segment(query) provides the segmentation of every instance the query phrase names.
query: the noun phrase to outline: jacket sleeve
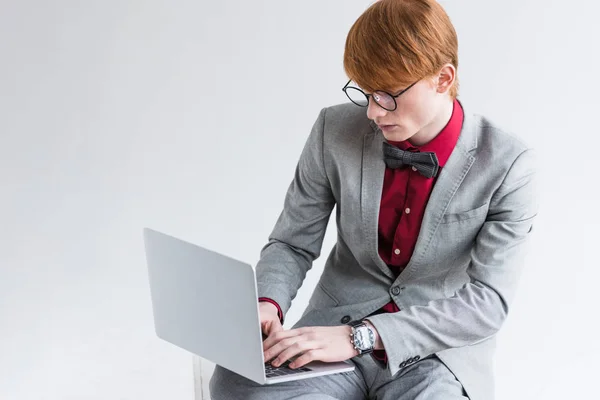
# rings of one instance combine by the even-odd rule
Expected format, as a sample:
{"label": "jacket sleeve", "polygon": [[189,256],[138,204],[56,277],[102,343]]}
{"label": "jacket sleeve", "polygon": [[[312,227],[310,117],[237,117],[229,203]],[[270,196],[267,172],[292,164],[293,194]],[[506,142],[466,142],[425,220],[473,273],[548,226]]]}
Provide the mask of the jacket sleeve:
{"label": "jacket sleeve", "polygon": [[262,249],[256,268],[258,296],[271,299],[278,304],[285,315],[303,282],[307,272],[312,266],[313,261],[319,257],[325,233],[335,201],[325,169],[323,144],[324,138],[326,109],[322,109],[315,123],[302,152],[296,168],[294,177],[287,191],[284,202],[284,206],[266,245]]}
{"label": "jacket sleeve", "polygon": [[393,375],[403,368],[426,356],[451,348],[467,346],[484,340],[496,334],[506,317],[524,262],[525,253],[533,222],[538,211],[534,152],[530,149],[521,153],[512,164],[501,185],[492,198],[487,218],[475,240],[467,272],[471,280],[451,297],[434,300],[425,305],[408,307],[394,314],[380,314],[368,318],[380,334],[387,355],[389,372]]}

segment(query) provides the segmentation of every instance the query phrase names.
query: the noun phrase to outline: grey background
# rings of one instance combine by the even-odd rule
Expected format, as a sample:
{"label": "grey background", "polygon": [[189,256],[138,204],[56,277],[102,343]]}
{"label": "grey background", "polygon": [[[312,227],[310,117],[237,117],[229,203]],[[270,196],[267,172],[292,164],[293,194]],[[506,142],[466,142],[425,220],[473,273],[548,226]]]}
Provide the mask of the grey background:
{"label": "grey background", "polygon": [[[370,1],[242,1],[212,2],[0,0],[0,399],[109,399],[192,399],[193,390],[191,356],[154,337],[141,229],[147,225],[255,264],[279,212],[299,154],[320,108],[346,101],[341,89],[346,80],[341,63],[346,32]],[[513,312],[502,332],[497,367],[498,399],[560,399],[591,393],[600,349],[596,316],[598,263],[595,257],[600,222],[597,214],[598,85],[598,5],[588,1],[443,1],[459,33],[461,97],[468,111],[486,114],[537,147],[543,176],[543,202],[532,250]],[[286,320],[288,327],[298,318],[322,269],[324,258],[317,261]],[[326,255],[334,241],[335,227],[330,225],[323,251]]]}

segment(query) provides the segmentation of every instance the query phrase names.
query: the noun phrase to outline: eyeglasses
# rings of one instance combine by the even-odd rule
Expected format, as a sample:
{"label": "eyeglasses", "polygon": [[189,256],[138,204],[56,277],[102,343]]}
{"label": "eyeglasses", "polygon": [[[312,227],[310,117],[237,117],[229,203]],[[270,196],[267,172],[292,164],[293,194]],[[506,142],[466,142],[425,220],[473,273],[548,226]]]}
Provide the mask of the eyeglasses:
{"label": "eyeglasses", "polygon": [[351,81],[350,79],[342,89],[350,100],[355,104],[362,107],[367,107],[369,103],[369,97],[373,97],[374,100],[379,106],[388,111],[394,111],[397,107],[396,98],[403,94],[420,81],[415,82],[396,95],[393,95],[385,91],[379,90],[371,94],[366,94],[359,88],[352,86],[348,86]]}

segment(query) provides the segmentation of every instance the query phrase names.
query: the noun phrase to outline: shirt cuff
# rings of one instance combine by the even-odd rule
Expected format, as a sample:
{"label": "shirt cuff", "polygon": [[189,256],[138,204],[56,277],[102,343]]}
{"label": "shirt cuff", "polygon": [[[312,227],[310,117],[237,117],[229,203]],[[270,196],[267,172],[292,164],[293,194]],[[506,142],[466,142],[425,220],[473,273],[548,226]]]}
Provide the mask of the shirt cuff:
{"label": "shirt cuff", "polygon": [[278,316],[282,325],[283,325],[283,314],[279,305],[277,302],[269,298],[264,297],[260,297],[258,300],[259,302],[263,302],[265,301],[270,303],[276,306],[277,310]]}
{"label": "shirt cuff", "polygon": [[387,355],[385,350],[374,350],[371,354],[372,358],[378,366],[385,369],[387,366],[388,362]]}

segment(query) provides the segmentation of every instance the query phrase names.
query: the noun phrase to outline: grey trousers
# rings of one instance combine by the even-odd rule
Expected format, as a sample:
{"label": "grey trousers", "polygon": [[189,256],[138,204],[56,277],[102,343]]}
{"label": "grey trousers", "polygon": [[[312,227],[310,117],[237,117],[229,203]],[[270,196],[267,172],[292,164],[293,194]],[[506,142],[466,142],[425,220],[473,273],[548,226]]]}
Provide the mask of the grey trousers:
{"label": "grey trousers", "polygon": [[392,378],[388,370],[378,367],[369,355],[351,360],[356,366],[354,371],[271,385],[260,385],[217,365],[209,384],[212,400],[364,400],[368,399],[387,400],[449,400],[468,399],[461,384],[447,367],[435,356],[425,358],[404,369]]}

